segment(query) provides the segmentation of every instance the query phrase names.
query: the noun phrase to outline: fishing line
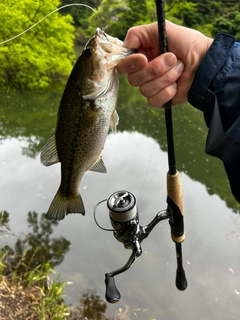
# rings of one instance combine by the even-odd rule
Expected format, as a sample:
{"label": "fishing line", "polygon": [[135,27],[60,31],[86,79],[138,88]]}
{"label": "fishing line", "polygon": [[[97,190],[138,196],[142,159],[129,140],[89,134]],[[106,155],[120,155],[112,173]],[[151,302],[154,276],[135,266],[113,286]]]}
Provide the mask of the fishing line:
{"label": "fishing line", "polygon": [[[143,181],[140,192],[139,196],[139,200],[140,199],[143,192],[143,191],[146,181],[149,171],[151,162],[153,157],[153,155],[155,148],[156,144],[155,141],[154,141],[150,157],[148,163],[147,167]],[[152,16],[151,19],[151,23],[155,22],[157,18],[157,16],[155,8],[150,11],[150,12]],[[160,128],[158,128],[158,133],[157,131],[158,135],[160,132]],[[160,147],[160,142],[159,145]]]}
{"label": "fishing line", "polygon": [[150,166],[153,156],[153,155],[155,148],[156,143],[154,141],[150,157],[148,161],[147,167],[144,177],[140,192],[139,197],[140,200],[143,190],[143,189],[145,185],[146,180],[148,175]]}
{"label": "fishing line", "polygon": [[74,6],[81,6],[86,7],[92,10],[97,16],[98,18],[97,12],[91,7],[85,4],[80,4],[75,3],[71,4],[68,4],[58,8],[54,10],[41,19],[30,27],[25,30],[22,32],[11,38],[4,41],[0,42],[0,45],[4,44],[13,40],[17,38],[26,33],[32,29],[40,23],[45,19],[54,13],[63,9],[67,7]]}

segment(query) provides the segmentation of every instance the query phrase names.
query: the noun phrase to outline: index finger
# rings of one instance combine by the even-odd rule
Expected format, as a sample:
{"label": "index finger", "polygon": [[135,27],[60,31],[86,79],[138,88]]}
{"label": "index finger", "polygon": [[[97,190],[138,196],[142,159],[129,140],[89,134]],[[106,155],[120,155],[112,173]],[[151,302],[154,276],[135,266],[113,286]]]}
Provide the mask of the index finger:
{"label": "index finger", "polygon": [[136,49],[143,48],[151,48],[155,47],[158,42],[157,23],[153,23],[151,24],[132,27],[128,30],[126,37],[124,41],[124,46],[128,48],[132,48]]}

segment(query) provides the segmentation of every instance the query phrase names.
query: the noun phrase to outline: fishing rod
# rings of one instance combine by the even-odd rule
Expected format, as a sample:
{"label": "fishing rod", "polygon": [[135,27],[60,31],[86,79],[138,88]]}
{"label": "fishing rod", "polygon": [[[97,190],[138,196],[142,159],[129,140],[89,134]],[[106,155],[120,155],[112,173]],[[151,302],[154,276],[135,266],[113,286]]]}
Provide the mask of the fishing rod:
{"label": "fishing rod", "polygon": [[[131,249],[132,252],[127,262],[121,267],[111,272],[105,273],[106,295],[105,293],[106,300],[110,303],[115,303],[120,300],[121,295],[115,284],[114,276],[124,272],[131,267],[134,262],[140,257],[142,253],[141,244],[143,240],[147,238],[152,230],[160,221],[168,219],[169,221],[172,239],[175,244],[177,263],[176,277],[175,282],[177,288],[181,291],[187,289],[187,280],[183,266],[182,251],[182,243],[185,238],[183,218],[183,208],[181,186],[179,173],[176,168],[174,146],[172,118],[171,105],[171,101],[168,101],[164,106],[167,144],[168,148],[168,159],[169,169],[167,173],[167,209],[158,212],[151,222],[145,226],[141,226],[139,220],[136,197],[131,192],[124,190],[118,191],[111,195],[108,199],[100,201],[96,206],[94,212],[94,218],[97,225],[102,229],[106,231],[112,231],[115,238],[124,245],[125,249]],[[167,53],[167,43],[165,19],[164,4],[164,0],[160,1],[156,0],[156,6],[158,21],[159,44],[160,54]],[[112,227],[112,229],[106,229],[99,225],[96,218],[96,211],[99,205],[106,201]]]}
{"label": "fishing rod", "polygon": [[[183,218],[183,207],[181,186],[179,173],[176,168],[174,145],[173,130],[172,119],[171,100],[164,104],[165,115],[166,135],[167,139],[168,153],[168,158],[169,170],[167,174],[167,189],[168,197],[167,195],[168,210],[170,214],[169,222],[171,230],[171,236],[174,243],[175,241],[177,262],[176,281],[176,287],[180,290],[185,290],[187,287],[187,281],[182,261],[182,247],[181,245],[185,238]],[[156,6],[158,25],[159,46],[160,54],[166,53],[168,50],[167,45],[166,26],[165,19],[164,0],[156,0]]]}

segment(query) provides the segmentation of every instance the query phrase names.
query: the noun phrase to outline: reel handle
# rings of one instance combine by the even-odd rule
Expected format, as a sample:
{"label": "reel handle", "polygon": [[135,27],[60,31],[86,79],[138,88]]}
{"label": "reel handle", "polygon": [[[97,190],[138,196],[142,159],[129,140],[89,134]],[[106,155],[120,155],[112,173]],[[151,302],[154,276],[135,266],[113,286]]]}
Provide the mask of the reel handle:
{"label": "reel handle", "polygon": [[121,297],[121,295],[119,291],[116,286],[114,278],[111,276],[107,276],[107,274],[105,280],[106,288],[106,292],[105,296],[106,300],[110,303],[115,303],[119,301]]}

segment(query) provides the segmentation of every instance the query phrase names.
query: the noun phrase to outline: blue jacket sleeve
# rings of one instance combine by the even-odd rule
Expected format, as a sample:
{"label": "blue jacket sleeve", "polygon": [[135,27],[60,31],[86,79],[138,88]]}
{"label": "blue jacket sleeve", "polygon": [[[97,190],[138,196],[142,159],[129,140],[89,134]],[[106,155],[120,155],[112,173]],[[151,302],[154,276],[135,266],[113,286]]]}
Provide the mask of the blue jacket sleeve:
{"label": "blue jacket sleeve", "polygon": [[195,107],[201,110],[204,114],[205,122],[209,129],[206,144],[206,153],[213,156],[220,158],[223,162],[230,184],[232,192],[237,201],[240,202],[240,43],[236,42],[235,38],[226,34],[218,34],[201,63],[197,71],[191,88],[188,97],[188,101]]}

